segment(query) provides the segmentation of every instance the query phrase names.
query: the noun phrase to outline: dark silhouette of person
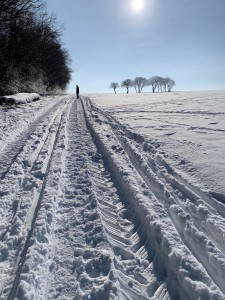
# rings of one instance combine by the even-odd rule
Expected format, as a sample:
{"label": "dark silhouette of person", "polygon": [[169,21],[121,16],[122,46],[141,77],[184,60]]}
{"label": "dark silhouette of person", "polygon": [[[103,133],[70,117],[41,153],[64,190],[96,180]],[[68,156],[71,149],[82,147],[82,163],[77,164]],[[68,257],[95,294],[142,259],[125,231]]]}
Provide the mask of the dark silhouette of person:
{"label": "dark silhouette of person", "polygon": [[76,91],[77,99],[79,99],[79,87],[80,86],[76,85]]}

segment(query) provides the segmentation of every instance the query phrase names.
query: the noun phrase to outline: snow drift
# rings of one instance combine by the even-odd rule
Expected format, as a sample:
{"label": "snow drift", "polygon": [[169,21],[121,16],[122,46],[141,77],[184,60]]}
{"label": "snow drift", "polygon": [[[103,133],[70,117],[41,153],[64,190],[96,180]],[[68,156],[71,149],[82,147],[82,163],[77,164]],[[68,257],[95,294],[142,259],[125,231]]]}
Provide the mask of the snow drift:
{"label": "snow drift", "polygon": [[36,93],[17,93],[17,94],[6,96],[0,96],[0,104],[3,103],[12,105],[13,104],[23,104],[28,103],[34,101],[36,101],[40,99],[40,95]]}

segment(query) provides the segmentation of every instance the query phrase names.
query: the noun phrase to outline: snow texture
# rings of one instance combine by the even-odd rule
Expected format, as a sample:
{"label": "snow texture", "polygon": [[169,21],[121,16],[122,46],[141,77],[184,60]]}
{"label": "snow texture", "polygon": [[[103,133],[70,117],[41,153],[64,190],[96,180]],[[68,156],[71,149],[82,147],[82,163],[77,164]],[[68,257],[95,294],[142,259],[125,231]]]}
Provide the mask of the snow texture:
{"label": "snow texture", "polygon": [[8,104],[8,103],[13,104],[23,104],[28,103],[34,101],[40,100],[40,95],[36,93],[17,93],[17,94],[6,96],[1,96],[0,99],[0,103],[2,102]]}
{"label": "snow texture", "polygon": [[[16,107],[0,107],[0,217],[0,299],[23,299],[128,300],[148,299],[155,300],[225,300],[225,195],[222,184],[220,163],[213,165],[215,160],[210,158],[214,150],[210,151],[206,136],[201,139],[202,131],[215,134],[219,159],[222,165],[224,157],[219,150],[223,142],[221,132],[225,131],[224,118],[224,93],[213,94],[181,93],[166,95],[100,95],[84,96],[77,100],[74,95],[63,97],[45,97],[39,101]],[[197,141],[208,155],[209,169],[218,168],[216,173],[218,184],[215,189],[212,185],[213,180],[197,160],[198,152]],[[181,136],[193,144],[193,161],[186,148],[179,143]],[[194,137],[186,133],[191,126]],[[198,174],[206,174],[204,182]],[[173,126],[175,134],[168,135]],[[202,123],[202,114],[208,119]],[[199,140],[194,136],[200,131]],[[156,130],[161,127],[160,135]]]}

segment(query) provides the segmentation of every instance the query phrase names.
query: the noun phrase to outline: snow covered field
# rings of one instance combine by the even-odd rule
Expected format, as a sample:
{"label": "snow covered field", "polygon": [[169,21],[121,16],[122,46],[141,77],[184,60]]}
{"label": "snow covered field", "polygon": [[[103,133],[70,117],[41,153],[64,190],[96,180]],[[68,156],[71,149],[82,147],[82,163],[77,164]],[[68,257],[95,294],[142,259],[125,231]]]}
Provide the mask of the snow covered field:
{"label": "snow covered field", "polygon": [[96,100],[96,102],[105,107],[117,117],[124,125],[128,125],[136,132],[143,134],[148,142],[160,148],[159,151],[165,154],[166,158],[179,169],[185,171],[184,176],[190,174],[192,178],[189,180],[194,180],[193,176],[197,177],[197,181],[205,186],[205,189],[225,195],[225,186],[224,182],[225,176],[225,105],[225,91],[213,91],[211,92],[196,92],[155,94],[107,95],[93,95],[92,99]]}
{"label": "snow covered field", "polygon": [[225,214],[224,167],[225,93],[185,93],[129,95],[93,95],[76,100],[75,96],[44,98],[40,101],[8,108],[0,107],[0,299],[54,299],[97,300],[112,299],[127,300],[131,299],[188,300],[225,300]]}

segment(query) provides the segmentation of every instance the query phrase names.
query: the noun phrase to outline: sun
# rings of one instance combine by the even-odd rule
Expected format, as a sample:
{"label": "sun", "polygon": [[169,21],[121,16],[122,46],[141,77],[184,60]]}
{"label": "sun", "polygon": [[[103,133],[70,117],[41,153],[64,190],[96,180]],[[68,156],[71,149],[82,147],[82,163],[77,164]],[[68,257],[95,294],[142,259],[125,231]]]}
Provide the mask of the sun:
{"label": "sun", "polygon": [[132,0],[131,4],[133,11],[138,12],[142,11],[144,7],[144,1],[142,0]]}

